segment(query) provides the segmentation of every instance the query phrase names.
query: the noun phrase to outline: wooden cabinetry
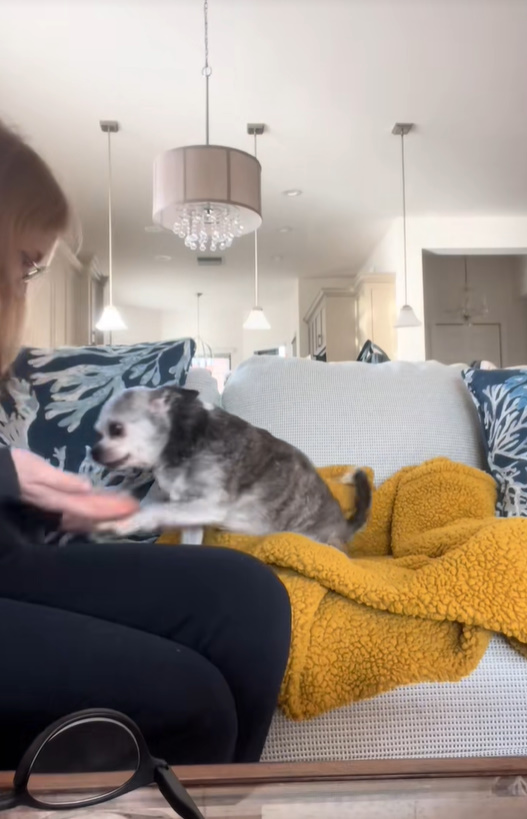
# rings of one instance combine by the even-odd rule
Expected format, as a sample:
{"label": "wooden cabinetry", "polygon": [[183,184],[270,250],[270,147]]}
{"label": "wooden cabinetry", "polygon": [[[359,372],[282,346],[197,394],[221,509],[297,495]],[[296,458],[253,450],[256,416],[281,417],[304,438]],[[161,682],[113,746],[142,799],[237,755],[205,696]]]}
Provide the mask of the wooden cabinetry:
{"label": "wooden cabinetry", "polygon": [[397,355],[397,337],[394,325],[396,320],[395,277],[390,274],[369,274],[358,279],[356,287],[357,311],[357,338],[359,350],[367,339],[371,340],[385,351],[391,359],[395,359]]}
{"label": "wooden cabinetry", "polygon": [[365,341],[369,339],[382,348],[392,360],[397,358],[397,337],[394,325],[396,318],[395,287],[395,277],[390,274],[369,274],[357,278],[353,287],[343,288],[322,288],[304,317],[308,327],[309,353],[312,357],[330,362],[335,361],[355,360]]}
{"label": "wooden cabinetry", "polygon": [[94,258],[80,260],[64,246],[60,245],[49,269],[46,274],[28,285],[26,324],[22,341],[25,346],[48,348],[63,346],[79,346],[98,343],[93,334],[93,321],[94,303],[97,299],[97,293],[104,288],[104,278],[99,274]]}
{"label": "wooden cabinetry", "polygon": [[357,357],[356,318],[355,293],[349,289],[326,288],[322,289],[303,319],[308,324],[309,352],[311,356],[328,361],[339,361],[352,360]]}

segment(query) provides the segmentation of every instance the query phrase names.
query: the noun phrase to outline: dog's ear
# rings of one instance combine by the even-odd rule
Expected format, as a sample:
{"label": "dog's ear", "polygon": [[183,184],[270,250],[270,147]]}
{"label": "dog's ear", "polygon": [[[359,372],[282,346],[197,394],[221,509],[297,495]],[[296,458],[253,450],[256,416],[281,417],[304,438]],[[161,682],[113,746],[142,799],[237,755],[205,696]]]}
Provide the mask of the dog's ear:
{"label": "dog's ear", "polygon": [[183,459],[191,456],[200,439],[205,435],[209,421],[209,413],[198,399],[199,394],[197,391],[178,388],[172,388],[173,397],[170,406],[171,432],[169,440],[164,451],[164,455],[168,463],[174,465],[178,463]]}
{"label": "dog's ear", "polygon": [[178,393],[181,398],[186,401],[192,401],[198,398],[199,394],[198,390],[183,388],[178,389]]}
{"label": "dog's ear", "polygon": [[171,406],[174,400],[174,391],[169,387],[164,387],[150,390],[148,405],[150,410],[156,415],[165,415]]}
{"label": "dog's ear", "polygon": [[158,414],[166,414],[167,410],[171,409],[177,401],[181,401],[186,404],[195,400],[199,395],[198,391],[191,389],[186,389],[173,386],[166,386],[160,388],[151,390],[151,394],[149,400],[149,406],[153,413]]}

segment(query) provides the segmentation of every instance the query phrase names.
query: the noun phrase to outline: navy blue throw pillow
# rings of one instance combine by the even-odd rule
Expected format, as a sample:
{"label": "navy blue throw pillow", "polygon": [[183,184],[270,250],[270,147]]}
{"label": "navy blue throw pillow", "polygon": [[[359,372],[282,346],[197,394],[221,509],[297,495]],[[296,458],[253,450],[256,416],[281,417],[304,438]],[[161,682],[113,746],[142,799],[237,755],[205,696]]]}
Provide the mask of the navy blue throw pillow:
{"label": "navy blue throw pillow", "polygon": [[519,369],[467,369],[462,374],[478,412],[485,443],[489,471],[496,481],[498,488],[497,515],[505,517],[512,516],[527,517],[527,371]]}
{"label": "navy blue throw pillow", "polygon": [[53,465],[65,470],[85,475],[97,486],[117,487],[143,497],[152,483],[151,475],[143,473],[124,475],[108,472],[92,460],[90,450],[95,440],[94,426],[104,403],[112,396],[129,387],[136,386],[156,387],[171,383],[183,387],[195,350],[195,342],[189,338],[182,340],[124,346],[115,346],[45,349],[23,349],[17,359],[0,401],[0,444],[27,449],[43,457]]}

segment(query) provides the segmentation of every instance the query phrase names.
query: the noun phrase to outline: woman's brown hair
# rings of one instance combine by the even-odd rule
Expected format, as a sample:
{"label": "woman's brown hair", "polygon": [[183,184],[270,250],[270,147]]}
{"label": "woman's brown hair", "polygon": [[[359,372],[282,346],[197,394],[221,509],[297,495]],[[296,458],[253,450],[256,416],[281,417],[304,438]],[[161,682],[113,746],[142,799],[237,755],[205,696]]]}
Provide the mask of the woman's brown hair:
{"label": "woman's brown hair", "polygon": [[12,263],[16,256],[18,238],[25,231],[32,230],[60,234],[66,229],[69,219],[69,207],[63,191],[44,160],[16,133],[0,121],[0,377],[5,375],[16,355],[23,329],[25,309],[25,288],[20,277],[20,268]]}

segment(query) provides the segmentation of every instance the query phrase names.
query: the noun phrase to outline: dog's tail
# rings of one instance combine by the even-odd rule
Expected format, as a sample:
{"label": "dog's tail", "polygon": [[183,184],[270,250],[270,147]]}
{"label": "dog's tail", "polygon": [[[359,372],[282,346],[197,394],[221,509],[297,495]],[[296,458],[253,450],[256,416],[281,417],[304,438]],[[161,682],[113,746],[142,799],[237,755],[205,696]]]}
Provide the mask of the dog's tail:
{"label": "dog's tail", "polygon": [[353,485],[355,489],[355,508],[352,514],[348,518],[348,542],[350,542],[356,533],[360,531],[366,524],[368,520],[371,508],[372,498],[372,493],[368,476],[364,470],[359,469],[348,473],[341,479],[342,483]]}

